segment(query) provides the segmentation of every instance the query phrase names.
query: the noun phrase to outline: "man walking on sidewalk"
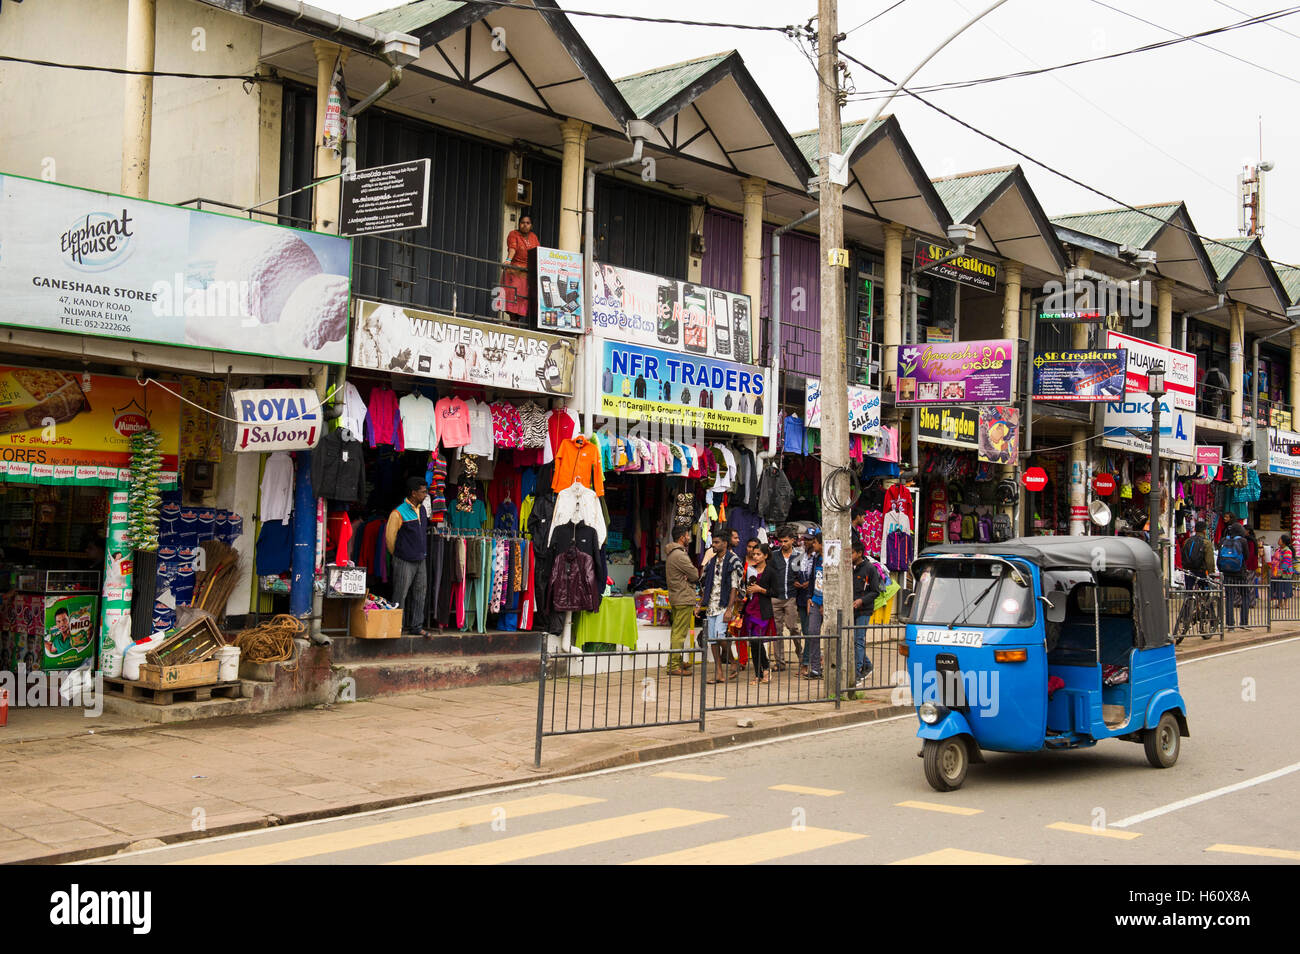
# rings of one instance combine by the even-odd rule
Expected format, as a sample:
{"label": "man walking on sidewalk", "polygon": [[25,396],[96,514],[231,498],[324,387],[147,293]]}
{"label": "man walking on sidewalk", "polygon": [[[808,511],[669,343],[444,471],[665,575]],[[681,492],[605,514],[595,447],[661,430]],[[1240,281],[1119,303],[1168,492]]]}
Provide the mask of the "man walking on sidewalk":
{"label": "man walking on sidewalk", "polygon": [[1240,629],[1248,626],[1248,614],[1253,593],[1249,586],[1250,580],[1246,573],[1247,551],[1247,537],[1235,517],[1227,515],[1228,522],[1221,539],[1217,564],[1223,575],[1225,586],[1226,623],[1228,628],[1232,629],[1234,603],[1240,603]]}
{"label": "man walking on sidewalk", "polygon": [[424,479],[413,477],[407,481],[408,493],[406,499],[391,513],[386,526],[386,543],[393,562],[393,600],[403,611],[403,632],[428,636],[434,635],[425,628],[425,613],[427,538],[427,517],[423,504],[429,493]]}
{"label": "man walking on sidewalk", "polygon": [[775,588],[771,596],[775,634],[778,638],[773,644],[773,669],[780,670],[785,669],[785,633],[787,629],[795,640],[796,655],[801,652],[800,636],[801,632],[797,607],[795,583],[799,580],[794,547],[794,536],[791,528],[786,527],[781,530],[779,538],[780,549],[772,554],[770,561],[775,576]]}
{"label": "man walking on sidewalk", "polygon": [[860,539],[852,542],[852,563],[854,638],[856,669],[856,688],[866,688],[866,678],[872,671],[873,665],[866,652],[866,628],[874,608],[875,600],[884,587],[873,562],[865,560],[865,549]]}
{"label": "man walking on sidewalk", "polygon": [[823,542],[820,529],[812,528],[807,532],[812,551],[810,570],[810,584],[808,606],[808,623],[805,629],[805,651],[807,659],[806,677],[815,680],[823,678],[822,667],[822,642],[820,638],[823,620],[824,576],[823,559]]}
{"label": "man walking on sidewalk", "polygon": [[[724,616],[743,583],[743,565],[740,557],[727,546],[728,532],[717,528],[712,535],[712,547],[705,556],[701,592],[706,608],[706,632],[715,662],[715,676],[710,682],[715,683],[736,677],[738,670],[727,671],[730,661],[730,645],[718,641],[728,636]],[[707,658],[700,664],[707,665]]]}
{"label": "man walking on sidewalk", "polygon": [[691,664],[683,661],[681,651],[687,639],[698,600],[695,586],[701,575],[692,561],[686,548],[690,541],[692,531],[687,527],[678,527],[673,530],[674,539],[667,549],[666,560],[666,578],[671,614],[670,656],[667,671],[667,675],[690,675]]}

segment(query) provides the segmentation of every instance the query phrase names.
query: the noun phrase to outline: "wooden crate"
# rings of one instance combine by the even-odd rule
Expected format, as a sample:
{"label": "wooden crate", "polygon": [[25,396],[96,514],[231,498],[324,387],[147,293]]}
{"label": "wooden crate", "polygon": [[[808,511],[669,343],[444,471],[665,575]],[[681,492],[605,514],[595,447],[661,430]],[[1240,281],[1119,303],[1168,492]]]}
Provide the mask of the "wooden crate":
{"label": "wooden crate", "polygon": [[141,664],[139,685],[154,689],[173,690],[218,683],[219,662],[215,659],[202,662],[170,666],[161,666],[146,664]]}
{"label": "wooden crate", "polygon": [[144,655],[147,664],[154,666],[174,666],[204,662],[227,643],[211,618],[203,617],[183,628]]}

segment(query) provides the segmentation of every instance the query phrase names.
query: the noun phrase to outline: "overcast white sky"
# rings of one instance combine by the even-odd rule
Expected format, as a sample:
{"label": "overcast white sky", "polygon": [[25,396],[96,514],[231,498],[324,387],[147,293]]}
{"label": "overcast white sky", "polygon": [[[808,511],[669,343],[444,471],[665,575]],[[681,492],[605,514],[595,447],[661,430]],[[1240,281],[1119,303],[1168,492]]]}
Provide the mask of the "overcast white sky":
{"label": "overcast white sky", "polygon": [[[1300,58],[1299,14],[1203,40],[1033,77],[929,95],[947,110],[1044,162],[1131,204],[1185,199],[1198,231],[1216,238],[1236,235],[1236,176],[1244,162],[1260,158],[1260,120],[1263,126],[1263,157],[1277,164],[1268,177],[1265,248],[1276,261],[1300,262],[1300,132],[1294,119],[1300,82],[1292,65]],[[1011,0],[945,48],[913,81],[913,85],[989,76],[1110,53],[1202,30],[1286,7],[1275,0],[1104,0],[1049,0]],[[788,129],[799,131],[816,126],[816,77],[812,66],[784,36],[742,30],[649,24],[575,16],[571,20],[613,78],[714,52],[737,49]],[[933,177],[1020,162],[1049,216],[1112,207],[1110,203],[962,128],[917,102],[900,97],[891,107],[926,171]],[[871,24],[855,29],[894,0],[840,0],[839,13],[844,50],[896,79],[907,72],[932,46],[985,5],[986,0],[907,0]],[[816,0],[559,0],[565,9],[763,24],[802,23],[816,12]],[[319,5],[355,18],[397,5],[391,0],[314,0]],[[850,63],[858,92],[880,91],[884,83]],[[858,101],[846,106],[845,121],[870,116],[875,103]],[[1118,10],[1143,18],[1167,31],[1136,21]]]}

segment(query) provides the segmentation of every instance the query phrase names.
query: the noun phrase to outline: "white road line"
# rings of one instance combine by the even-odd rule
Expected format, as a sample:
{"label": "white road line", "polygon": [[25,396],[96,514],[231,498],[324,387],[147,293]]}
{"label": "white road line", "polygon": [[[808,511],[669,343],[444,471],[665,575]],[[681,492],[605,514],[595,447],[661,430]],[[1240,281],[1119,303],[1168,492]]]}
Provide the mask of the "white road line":
{"label": "white road line", "polygon": [[1227,786],[1174,802],[1164,806],[1123,819],[1107,826],[1113,828],[1125,828],[1174,811],[1282,777],[1300,770],[1300,761],[1277,770]]}
{"label": "white road line", "polygon": [[1234,649],[1226,649],[1220,652],[1202,655],[1185,661],[1178,661],[1177,664],[1180,668],[1184,666],[1237,654],[1284,645],[1300,640],[1300,636],[1291,638],[1263,643]]}
{"label": "white road line", "polygon": [[916,720],[914,712],[897,716],[743,743],[723,748],[612,767],[574,775],[514,783],[494,788],[462,793],[396,806],[222,835],[68,863],[72,865],[91,865],[167,851],[211,845],[221,842],[274,833],[288,832],[315,825],[347,822],[352,820],[428,807],[453,802],[508,793],[545,786],[570,782],[726,753],[905,720]]}

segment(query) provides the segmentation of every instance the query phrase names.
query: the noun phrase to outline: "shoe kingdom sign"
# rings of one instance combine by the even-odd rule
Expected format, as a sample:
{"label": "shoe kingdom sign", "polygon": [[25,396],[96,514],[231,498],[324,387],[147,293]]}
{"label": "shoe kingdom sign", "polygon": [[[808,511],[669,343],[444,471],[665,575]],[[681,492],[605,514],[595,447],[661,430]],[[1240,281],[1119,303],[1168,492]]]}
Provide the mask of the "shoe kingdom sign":
{"label": "shoe kingdom sign", "polygon": [[311,449],[319,442],[322,429],[321,406],[316,392],[310,389],[251,389],[230,392],[230,408],[226,448],[236,452],[266,452]]}

